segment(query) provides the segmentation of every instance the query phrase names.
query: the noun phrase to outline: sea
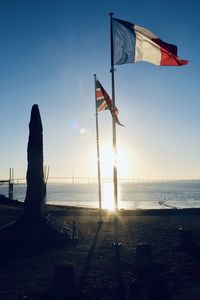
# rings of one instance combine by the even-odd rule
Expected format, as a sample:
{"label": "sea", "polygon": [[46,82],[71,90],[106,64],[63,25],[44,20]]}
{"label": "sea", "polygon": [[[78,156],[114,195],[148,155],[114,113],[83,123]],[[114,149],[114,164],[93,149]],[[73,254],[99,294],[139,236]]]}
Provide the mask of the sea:
{"label": "sea", "polygon": [[[175,208],[179,209],[186,208],[200,208],[200,180],[187,180],[183,181],[151,182],[120,183],[118,187],[118,197],[119,209],[167,209]],[[94,183],[54,183],[52,182],[47,184],[47,191],[46,202],[47,204],[69,206],[92,208],[99,208],[99,200],[98,185]],[[101,191],[101,197],[102,207],[106,209],[114,209],[113,184],[111,183],[103,183]],[[16,184],[14,187],[14,196],[13,198],[23,202],[25,198],[26,190],[26,184]],[[8,195],[8,185],[0,185],[0,194]]]}

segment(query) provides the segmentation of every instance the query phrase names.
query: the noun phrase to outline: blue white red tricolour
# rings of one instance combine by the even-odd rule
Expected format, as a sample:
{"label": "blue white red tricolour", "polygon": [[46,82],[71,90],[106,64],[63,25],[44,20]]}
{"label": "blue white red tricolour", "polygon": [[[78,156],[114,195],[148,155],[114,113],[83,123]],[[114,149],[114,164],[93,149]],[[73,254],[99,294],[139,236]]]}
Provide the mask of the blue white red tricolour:
{"label": "blue white red tricolour", "polygon": [[177,55],[177,46],[163,42],[162,40],[149,30],[145,28],[139,26],[125,21],[113,18],[112,20],[113,28],[113,36],[114,58],[114,64],[116,65],[129,63],[133,63],[141,61],[145,61],[156,65],[165,66],[179,66],[187,64],[189,62],[186,60],[181,60]]}

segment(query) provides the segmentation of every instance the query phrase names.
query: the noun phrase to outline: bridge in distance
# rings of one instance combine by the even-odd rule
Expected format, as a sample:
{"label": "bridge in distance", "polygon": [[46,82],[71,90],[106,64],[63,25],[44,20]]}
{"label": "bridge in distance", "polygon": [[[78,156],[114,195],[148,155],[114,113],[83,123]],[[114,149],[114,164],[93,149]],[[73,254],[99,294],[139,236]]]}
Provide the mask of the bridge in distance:
{"label": "bridge in distance", "polygon": [[[48,182],[76,184],[81,183],[97,183],[98,179],[95,177],[85,177],[65,176],[58,176],[56,177],[50,177],[48,178]],[[148,179],[128,178],[118,178],[118,182],[121,183],[143,183],[148,182],[146,183],[173,182],[186,182],[188,181],[193,182],[200,181],[200,179],[152,179]],[[12,183],[15,184],[22,184],[26,183],[26,178],[14,178],[16,179],[12,179]],[[113,182],[113,178],[103,178],[101,179],[102,183],[108,183]],[[0,180],[0,185],[7,184],[9,184],[10,180],[11,179],[3,179],[5,180]]]}

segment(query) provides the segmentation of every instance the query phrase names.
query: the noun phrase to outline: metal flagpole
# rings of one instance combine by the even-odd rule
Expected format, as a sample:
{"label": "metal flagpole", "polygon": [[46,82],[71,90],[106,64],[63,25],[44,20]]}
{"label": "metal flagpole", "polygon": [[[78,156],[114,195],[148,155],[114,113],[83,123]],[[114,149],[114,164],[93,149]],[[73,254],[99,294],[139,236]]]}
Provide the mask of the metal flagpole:
{"label": "metal flagpole", "polygon": [[[113,152],[114,156],[113,171],[113,176],[114,192],[114,196],[115,214],[114,218],[115,226],[115,241],[113,245],[116,246],[122,245],[119,242],[119,233],[118,214],[118,185],[117,166],[117,154],[116,135],[116,124],[114,118],[112,118],[113,136]],[[112,94],[112,99],[114,109],[115,107],[115,88],[114,71],[115,73],[114,66],[114,61],[113,52],[114,54],[113,47],[113,30],[112,19],[113,13],[109,13],[110,17],[110,35],[111,55],[111,68],[110,70],[111,74]]]}
{"label": "metal flagpole", "polygon": [[97,158],[98,176],[98,186],[99,204],[99,222],[102,223],[102,205],[101,188],[101,181],[100,164],[100,159],[99,142],[99,134],[98,117],[97,104],[96,87],[96,74],[94,74],[95,93],[95,107],[96,125],[96,133],[97,151]]}

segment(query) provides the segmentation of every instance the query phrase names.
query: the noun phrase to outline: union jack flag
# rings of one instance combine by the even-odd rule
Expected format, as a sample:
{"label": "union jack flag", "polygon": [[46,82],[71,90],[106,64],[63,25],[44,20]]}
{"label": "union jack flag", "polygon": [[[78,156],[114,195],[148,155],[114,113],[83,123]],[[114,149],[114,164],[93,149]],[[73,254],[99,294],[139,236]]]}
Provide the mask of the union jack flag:
{"label": "union jack flag", "polygon": [[110,97],[104,89],[98,79],[96,79],[96,92],[97,108],[97,112],[100,112],[104,110],[108,110],[109,109],[111,113],[113,119],[115,123],[117,123],[118,125],[125,126],[121,124],[118,118],[118,114],[119,114],[117,107],[113,105],[112,101]]}

